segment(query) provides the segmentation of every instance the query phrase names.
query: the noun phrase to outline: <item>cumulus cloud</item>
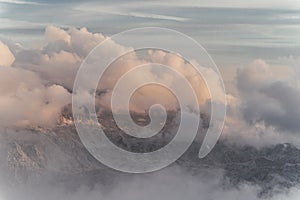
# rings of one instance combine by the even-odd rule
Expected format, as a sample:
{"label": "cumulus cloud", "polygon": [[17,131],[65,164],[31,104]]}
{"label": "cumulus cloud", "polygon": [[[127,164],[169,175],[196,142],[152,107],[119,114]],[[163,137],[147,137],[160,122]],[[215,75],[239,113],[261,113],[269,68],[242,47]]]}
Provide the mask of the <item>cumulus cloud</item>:
{"label": "cumulus cloud", "polygon": [[106,37],[99,33],[93,33],[89,32],[86,28],[76,29],[78,28],[69,28],[66,30],[58,27],[52,26],[47,26],[45,30],[45,41],[47,44],[44,48],[44,52],[50,54],[53,52],[60,52],[58,51],[64,50],[76,54],[82,58],[83,58],[96,46],[101,42],[106,39]]}
{"label": "cumulus cloud", "polygon": [[[278,81],[273,76],[269,66],[265,61],[260,59],[254,61],[249,65],[238,70],[236,80],[238,91],[238,96],[228,95],[228,112],[224,134],[231,135],[238,130],[244,133],[251,132],[259,138],[258,133],[263,132],[282,135],[283,133],[296,132],[300,127],[298,122],[300,119],[299,103],[300,92],[297,88],[282,80]],[[77,29],[73,28],[64,29],[52,26],[48,26],[45,31],[45,45],[40,48],[25,49],[19,48],[15,55],[15,62],[7,62],[16,70],[24,71],[33,73],[38,81],[33,85],[28,85],[30,81],[26,79],[25,83],[28,92],[37,87],[41,92],[40,97],[48,93],[49,87],[64,88],[70,92],[72,91],[75,76],[80,65],[85,57],[94,47],[107,38],[101,34],[89,32],[86,28]],[[215,90],[220,84],[214,71],[203,67],[201,72],[204,77],[201,77],[195,69],[188,63],[180,57],[160,50],[146,50],[143,52],[133,52],[125,55],[111,64],[100,81],[98,87],[99,95],[96,99],[96,103],[103,106],[109,107],[112,93],[115,85],[122,75],[137,66],[152,63],[157,63],[170,66],[186,78],[191,84],[196,94],[200,105],[205,105],[211,98],[204,79],[213,79],[216,84],[213,89]],[[175,109],[178,105],[177,100],[172,93],[165,88],[152,85],[139,88],[133,95],[131,99],[130,109],[137,111],[144,111],[154,104],[159,103],[168,109]],[[132,79],[128,80],[128,84],[132,84],[140,79],[153,80],[163,79],[171,84],[176,84],[176,79],[169,74],[151,69],[139,74]],[[129,47],[125,47],[117,44],[112,41],[101,55],[109,57],[112,54],[125,52]],[[7,83],[3,82],[3,85],[17,85],[12,83]],[[90,75],[86,74],[87,81],[90,81]],[[58,102],[58,107],[62,106],[62,102]],[[234,129],[229,127],[240,127]],[[16,79],[16,81],[21,81],[21,79]],[[257,127],[261,128],[257,132]],[[14,91],[18,91],[15,87]]]}
{"label": "cumulus cloud", "polygon": [[260,59],[254,61],[246,67],[237,70],[237,87],[239,92],[239,96],[234,96],[228,95],[227,115],[223,137],[229,141],[243,145],[246,144],[258,147],[281,143],[291,143],[297,146],[300,146],[300,141],[297,134],[300,127],[299,123],[300,117],[300,90],[295,86],[290,84],[288,80],[277,80],[272,73],[269,65],[264,61]]}
{"label": "cumulus cloud", "polygon": [[[300,127],[299,123],[300,117],[300,90],[291,86],[286,83],[277,81],[269,85],[265,88],[260,91],[261,98],[257,98],[258,101],[253,100],[247,103],[244,113],[245,118],[249,121],[264,121],[266,125],[274,126],[282,130],[286,130],[294,132],[298,131]],[[263,106],[258,106],[260,102]]]}
{"label": "cumulus cloud", "polygon": [[11,51],[10,50],[7,45],[5,45],[1,40],[0,43],[0,66],[6,66],[4,67],[12,66],[10,65],[14,62],[15,58]]}
{"label": "cumulus cloud", "polygon": [[53,26],[47,26],[45,32],[45,41],[46,45],[40,49],[32,49],[19,51],[16,56],[15,67],[21,68],[33,71],[52,84],[58,84],[69,90],[72,90],[74,80],[78,69],[82,61],[95,46],[106,38],[100,34],[95,34],[88,32],[86,28],[79,29],[73,28],[66,30]]}
{"label": "cumulus cloud", "polygon": [[256,59],[258,60],[255,60],[249,65],[243,68],[238,69],[237,72],[237,86],[239,90],[242,95],[246,95],[250,93],[250,92],[254,92],[260,89],[265,86],[268,82],[270,82],[272,78],[272,74],[269,68],[269,65],[264,61],[260,59]]}
{"label": "cumulus cloud", "polygon": [[99,33],[93,33],[89,32],[86,28],[77,29],[75,28],[71,28],[69,31],[71,38],[71,42],[73,51],[77,53],[80,56],[84,57],[96,46],[101,42],[106,39],[106,37]]}
{"label": "cumulus cloud", "polygon": [[[66,88],[67,90],[72,91],[74,80],[78,69],[83,60],[93,48],[106,39],[102,34],[89,32],[85,27],[80,29],[74,28],[64,29],[53,26],[47,26],[45,33],[45,39],[46,45],[40,49],[34,49],[19,51],[16,56],[15,67],[29,70],[35,72],[43,79],[50,84],[57,84]],[[145,51],[145,53],[137,55],[137,52],[133,52],[120,58],[110,65],[105,75],[100,81],[99,90],[107,92],[98,99],[101,105],[109,107],[110,105],[111,95],[115,85],[122,75],[137,66],[149,63],[157,63],[169,66],[185,77],[191,83],[200,104],[204,104],[211,98],[204,79],[209,77],[216,78],[216,72],[201,66],[203,78],[190,63],[188,63],[179,56],[159,50]],[[141,87],[132,97],[130,107],[136,111],[146,110],[155,103],[160,103],[168,109],[174,109],[177,105],[177,100],[166,88],[154,86]],[[149,70],[136,75],[134,79],[128,80],[129,85],[140,79],[155,80],[162,79],[166,80],[171,84],[176,84],[176,78],[170,76],[170,74],[153,70]],[[112,41],[106,47],[104,52],[98,52],[105,57],[109,57],[114,54],[123,52],[131,48],[122,46]],[[86,78],[89,82],[91,76],[87,74]],[[100,62],[102,58],[96,57]],[[189,92],[185,90],[181,92]]]}
{"label": "cumulus cloud", "polygon": [[70,44],[71,40],[71,36],[64,30],[60,28],[53,26],[47,26],[45,30],[45,37],[46,41],[52,43],[50,42],[62,41],[68,43],[66,44]]}
{"label": "cumulus cloud", "polygon": [[[6,90],[4,85],[14,86],[10,93],[3,93],[2,98],[3,104],[10,101],[10,106],[2,106],[6,113],[11,109],[10,115],[2,122],[9,126],[15,119],[20,123],[45,124],[47,120],[49,123],[54,121],[54,116],[57,116],[60,108],[69,102],[66,97],[70,95],[66,91],[72,92],[75,77],[80,65],[91,50],[107,38],[99,33],[91,33],[85,28],[67,28],[65,29],[53,26],[48,26],[45,30],[45,37],[44,46],[36,48],[25,49],[21,46],[15,51],[13,56],[6,45],[0,46],[12,55],[11,59],[6,55],[2,65],[8,66],[12,65],[11,74],[25,74],[14,79],[15,83],[10,82],[6,79],[1,79],[3,89]],[[103,106],[109,107],[112,93],[115,85],[122,75],[137,66],[149,63],[157,63],[169,66],[185,77],[189,81],[195,92],[200,105],[204,105],[211,98],[204,79],[209,77],[213,79],[217,76],[214,71],[203,67],[201,68],[203,77],[197,72],[191,64],[187,62],[179,56],[159,50],[146,51],[142,53],[133,52],[123,56],[110,65],[106,73],[100,81],[98,89],[102,95],[97,97],[97,103]],[[131,98],[130,109],[137,111],[144,111],[150,108],[154,104],[161,103],[166,109],[172,109],[177,108],[178,102],[172,93],[165,88],[152,85],[139,88]],[[159,80],[163,79],[170,84],[176,85],[176,79],[169,74],[158,71],[154,68],[138,74],[132,79],[128,81],[128,85],[133,84],[140,79]],[[131,47],[125,47],[112,41],[106,47],[104,52],[100,52],[102,56],[109,57],[117,53],[119,54],[131,49]],[[60,94],[51,94],[56,95],[54,99],[64,99],[65,102],[59,101],[52,101],[48,102],[45,98],[53,90],[61,90]],[[42,113],[44,117],[33,118],[32,113]],[[13,104],[19,105],[19,115],[12,106]],[[17,93],[21,97],[19,101],[18,98],[12,98]],[[90,75],[86,73],[86,80],[90,81]],[[37,112],[38,108],[44,111]],[[2,73],[9,73],[2,70]],[[102,58],[97,58],[100,62]],[[182,90],[183,93],[188,91]],[[30,77],[27,78],[28,73]],[[22,88],[22,95],[20,92]]]}
{"label": "cumulus cloud", "polygon": [[287,82],[279,81],[272,77],[271,71],[267,63],[261,60],[255,60],[252,64],[245,68],[238,70],[237,78],[237,82],[243,103],[242,106],[244,117],[249,123],[264,122],[266,126],[272,126],[281,130],[296,132],[300,127],[299,123],[300,117],[300,91],[298,88],[291,85]]}
{"label": "cumulus cloud", "polygon": [[[107,92],[101,99],[107,106],[110,105],[111,95],[116,84],[124,74],[138,66],[146,65],[150,63],[155,63],[165,65],[171,68],[184,77],[191,85],[196,95],[199,105],[203,105],[211,98],[204,79],[208,77],[214,78],[214,71],[203,67],[201,71],[204,78],[202,77],[191,64],[185,62],[181,57],[159,50],[157,51],[148,51],[144,52],[142,58],[134,53],[128,54],[112,64],[106,72],[100,82],[99,86],[101,90],[106,90]],[[131,99],[131,109],[136,111],[145,110],[154,104],[159,103],[168,109],[176,109],[178,106],[178,102],[175,96],[167,88],[154,85],[148,85],[138,89],[133,95]],[[149,64],[150,67],[145,70],[138,72],[130,79],[125,82],[129,85],[140,82],[140,79],[152,81],[159,83],[164,82],[172,86],[176,85],[178,81],[177,77],[173,75],[168,71],[157,70],[157,66]],[[188,90],[182,90],[182,96],[190,96],[183,93],[191,92]]]}
{"label": "cumulus cloud", "polygon": [[0,126],[4,127],[11,126],[50,126],[54,125],[60,113],[60,111],[64,105],[70,103],[70,95],[63,87],[56,85],[45,86],[42,81],[35,73],[21,69],[0,67],[0,114]]}

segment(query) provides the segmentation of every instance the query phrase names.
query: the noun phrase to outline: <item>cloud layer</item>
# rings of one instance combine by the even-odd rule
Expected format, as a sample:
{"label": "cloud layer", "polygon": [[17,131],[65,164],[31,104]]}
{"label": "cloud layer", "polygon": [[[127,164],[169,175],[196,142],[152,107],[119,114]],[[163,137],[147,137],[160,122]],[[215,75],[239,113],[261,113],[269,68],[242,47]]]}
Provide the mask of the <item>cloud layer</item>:
{"label": "cloud layer", "polygon": [[[101,34],[89,32],[86,28],[77,29],[73,28],[64,29],[53,26],[48,26],[45,30],[45,38],[44,45],[37,48],[25,49],[18,45],[11,45],[11,47],[19,47],[13,50],[14,56],[7,46],[1,43],[0,46],[3,50],[5,59],[1,59],[2,65],[6,66],[12,66],[8,69],[1,69],[2,77],[17,77],[12,79],[5,78],[1,80],[2,82],[1,89],[7,91],[1,94],[2,98],[1,113],[5,113],[2,117],[2,121],[3,125],[20,124],[43,125],[55,122],[55,116],[59,116],[59,110],[65,105],[69,103],[74,81],[77,71],[83,60],[94,47],[107,38]],[[115,85],[122,75],[137,66],[152,63],[157,63],[169,66],[188,79],[194,90],[198,99],[198,103],[204,105],[210,96],[205,83],[203,79],[192,66],[180,57],[163,51],[150,51],[146,50],[145,52],[133,52],[122,57],[112,63],[101,79],[99,85],[99,91],[106,91],[97,98],[97,103],[106,107],[110,107],[111,96]],[[130,103],[130,108],[136,112],[147,110],[154,104],[159,103],[168,109],[176,109],[178,104],[176,99],[166,88],[151,85],[142,87],[135,92]],[[133,84],[140,79],[153,80],[165,80],[171,85],[176,84],[176,79],[167,73],[163,73],[152,68],[136,75],[133,79],[127,81],[128,85]],[[112,41],[109,46],[105,49],[103,56],[109,56],[114,53],[118,52],[122,53],[126,49],[131,47],[124,47]],[[205,77],[215,78],[213,70],[203,68],[202,72]],[[86,81],[90,81],[90,75],[86,74]],[[39,116],[42,112],[45,115]],[[100,62],[102,58],[97,58]]]}
{"label": "cloud layer", "polygon": [[[101,34],[89,32],[86,28],[77,29],[73,28],[64,29],[53,26],[47,26],[45,32],[45,38],[44,45],[38,48],[25,49],[18,45],[7,45],[1,42],[0,46],[2,54],[0,73],[2,78],[0,88],[1,92],[0,99],[1,103],[0,107],[1,113],[1,126],[7,126],[25,124],[46,126],[55,124],[60,114],[62,107],[70,103],[73,84],[76,73],[83,60],[95,46],[107,38]],[[245,67],[238,69],[236,76],[237,95],[227,94],[228,106],[226,121],[223,138],[256,146],[261,146],[283,142],[292,142],[296,144],[300,144],[297,138],[297,131],[300,127],[298,122],[300,118],[300,90],[287,80],[279,80],[273,76],[271,68],[264,60],[259,59],[254,61]],[[185,62],[182,58],[163,51],[152,51],[148,51],[130,53],[113,62],[99,83],[99,95],[96,99],[96,103],[103,106],[109,107],[113,88],[122,75],[137,66],[153,62],[170,66],[188,79],[196,93],[199,104],[205,105],[210,96],[204,80],[197,73],[189,63]],[[139,89],[133,95],[130,106],[132,110],[143,111],[158,102],[170,109],[174,109],[178,103],[175,97],[164,88],[151,85]],[[131,84],[141,78],[146,79],[165,79],[171,84],[176,83],[175,79],[163,73],[152,70],[148,70],[132,79],[127,84]],[[118,52],[123,53],[127,48],[112,42],[106,50],[105,56]],[[214,72],[204,68],[202,72],[205,78],[215,78]],[[89,74],[86,79],[89,80]]]}
{"label": "cloud layer", "polygon": [[20,199],[27,200],[37,200],[41,199],[46,200],[56,199],[75,200],[80,200],[84,199],[89,200],[101,199],[112,200],[122,199],[126,200],[139,199],[150,200],[154,199],[173,200],[181,199],[192,200],[206,200],[210,199],[217,200],[230,200],[234,199],[241,200],[257,200],[261,199],[272,200],[281,200],[285,199],[294,200],[298,199],[300,194],[298,188],[294,188],[287,194],[274,195],[273,197],[258,197],[257,194],[260,189],[256,186],[245,184],[241,185],[237,188],[227,187],[223,185],[221,179],[222,173],[217,170],[211,170],[209,169],[201,174],[194,176],[180,168],[176,167],[170,167],[156,173],[118,179],[118,182],[113,184],[110,188],[106,188],[101,185],[96,186],[92,189],[86,187],[82,187],[72,192],[66,190],[62,187],[57,187],[54,185],[45,185],[41,184],[38,186],[28,186],[17,189],[18,193],[15,192],[16,188],[12,190],[5,190],[5,192],[1,194],[8,200],[16,200]]}

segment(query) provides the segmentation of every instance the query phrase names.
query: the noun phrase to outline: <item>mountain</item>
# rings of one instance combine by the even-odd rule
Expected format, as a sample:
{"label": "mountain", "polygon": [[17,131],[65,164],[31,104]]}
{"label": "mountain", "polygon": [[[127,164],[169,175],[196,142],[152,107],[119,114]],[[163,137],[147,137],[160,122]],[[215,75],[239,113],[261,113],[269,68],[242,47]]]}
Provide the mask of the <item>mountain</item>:
{"label": "mountain", "polygon": [[[12,185],[28,183],[38,184],[42,181],[46,181],[53,184],[63,184],[71,189],[79,187],[83,184],[92,187],[96,184],[100,184],[107,185],[111,184],[120,177],[125,177],[130,175],[112,170],[98,162],[85,148],[82,144],[78,136],[75,128],[70,119],[63,116],[58,125],[52,129],[32,128],[22,129],[16,128],[2,129],[0,135],[0,166],[2,170],[1,179]],[[179,166],[194,176],[208,169],[220,169],[224,172],[223,179],[224,184],[228,184],[234,187],[242,183],[246,183],[258,185],[262,188],[260,195],[266,195],[277,190],[284,190],[300,184],[300,150],[290,144],[280,144],[259,149],[249,146],[240,146],[226,143],[225,141],[219,141],[210,154],[202,160],[197,157],[201,144],[197,139],[182,157],[172,165]],[[124,136],[111,119],[112,116],[107,113],[103,113],[100,120],[103,124],[109,138],[119,146],[125,149],[136,152],[141,152],[155,150],[169,142],[172,138],[173,123],[175,115],[170,114],[166,123],[166,127],[158,137],[148,141],[140,141],[127,136]],[[144,124],[148,123],[147,119],[143,115],[133,114],[133,119],[139,123]]]}

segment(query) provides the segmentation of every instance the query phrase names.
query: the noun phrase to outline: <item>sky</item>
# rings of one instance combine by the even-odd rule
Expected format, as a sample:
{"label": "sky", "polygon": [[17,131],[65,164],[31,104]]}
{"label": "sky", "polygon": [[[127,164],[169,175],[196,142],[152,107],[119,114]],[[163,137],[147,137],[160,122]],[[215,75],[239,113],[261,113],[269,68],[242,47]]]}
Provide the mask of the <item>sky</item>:
{"label": "sky", "polygon": [[194,0],[182,1],[136,1],[132,0],[128,1],[115,0],[111,1],[97,1],[93,0],[81,1],[77,0],[67,1],[55,1],[40,0],[36,1],[0,0],[0,36],[22,43],[26,46],[40,42],[46,26],[50,24],[65,28],[70,27],[86,27],[93,32],[100,32],[106,35],[112,35],[133,28],[149,26],[156,26],[174,29],[182,32],[194,38],[207,49],[221,69],[225,67],[227,73],[231,72],[228,68],[238,67],[255,59],[260,58],[277,65],[284,65],[281,59],[288,59],[292,64],[299,63],[300,37],[300,0],[281,1],[277,0],[249,1],[198,1]]}

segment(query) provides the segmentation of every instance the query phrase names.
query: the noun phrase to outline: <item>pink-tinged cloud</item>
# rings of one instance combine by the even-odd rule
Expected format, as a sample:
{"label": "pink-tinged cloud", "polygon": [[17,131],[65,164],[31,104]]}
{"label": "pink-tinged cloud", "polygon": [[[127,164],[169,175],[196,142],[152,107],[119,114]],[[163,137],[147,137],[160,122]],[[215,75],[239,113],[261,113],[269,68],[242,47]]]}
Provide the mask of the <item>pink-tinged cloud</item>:
{"label": "pink-tinged cloud", "polygon": [[0,43],[0,66],[6,66],[4,67],[12,66],[10,65],[14,62],[15,58],[11,51],[10,50],[7,45],[5,45],[1,40]]}

